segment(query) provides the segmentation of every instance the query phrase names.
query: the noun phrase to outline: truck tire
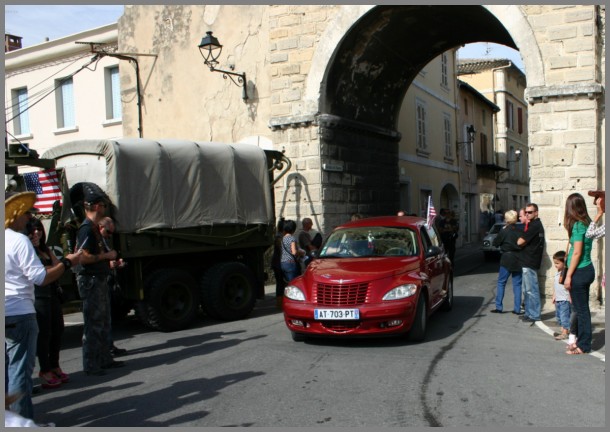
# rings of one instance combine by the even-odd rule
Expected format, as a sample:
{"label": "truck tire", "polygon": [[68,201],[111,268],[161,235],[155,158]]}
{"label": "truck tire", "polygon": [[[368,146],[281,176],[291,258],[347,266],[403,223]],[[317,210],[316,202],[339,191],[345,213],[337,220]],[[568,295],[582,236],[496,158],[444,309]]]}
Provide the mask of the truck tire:
{"label": "truck tire", "polygon": [[213,318],[224,320],[237,320],[245,318],[253,310],[256,299],[255,288],[256,284],[254,276],[248,267],[241,263],[235,262],[228,262],[214,265],[203,276],[201,282],[201,292],[202,306],[206,313]]}
{"label": "truck tire", "polygon": [[200,301],[195,280],[187,271],[179,269],[161,269],[152,273],[145,283],[145,300],[139,303],[138,312],[142,321],[148,326],[154,329],[166,332],[179,330],[188,326],[195,318]]}

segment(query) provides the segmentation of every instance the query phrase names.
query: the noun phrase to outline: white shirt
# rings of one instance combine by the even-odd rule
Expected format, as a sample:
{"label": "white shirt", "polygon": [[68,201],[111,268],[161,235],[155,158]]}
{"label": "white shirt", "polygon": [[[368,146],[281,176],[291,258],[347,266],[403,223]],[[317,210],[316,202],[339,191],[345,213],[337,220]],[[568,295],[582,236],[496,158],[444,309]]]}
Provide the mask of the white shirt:
{"label": "white shirt", "polygon": [[557,302],[562,301],[569,301],[570,297],[569,292],[565,289],[564,285],[559,283],[559,279],[561,272],[557,272],[554,278],[555,301]]}
{"label": "white shirt", "polygon": [[30,240],[27,236],[16,232],[9,228],[5,229],[5,316],[15,316],[35,313],[34,302],[35,297],[34,292],[34,285],[41,285],[46,275],[46,270],[37,256]]}

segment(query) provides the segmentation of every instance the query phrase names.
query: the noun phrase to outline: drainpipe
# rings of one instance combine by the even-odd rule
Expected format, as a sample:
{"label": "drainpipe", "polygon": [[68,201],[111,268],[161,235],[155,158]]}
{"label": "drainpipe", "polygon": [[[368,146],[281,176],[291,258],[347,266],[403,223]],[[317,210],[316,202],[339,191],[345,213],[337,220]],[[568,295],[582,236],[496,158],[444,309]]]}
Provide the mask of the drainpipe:
{"label": "drainpipe", "polygon": [[[496,139],[494,140],[495,148],[494,155],[495,163],[499,165],[498,156],[499,141],[502,140],[504,149],[505,159],[508,160],[507,137],[508,134],[506,120],[506,82],[505,75],[503,75],[502,87],[500,90],[496,90],[496,79],[495,72],[504,69],[510,68],[513,62],[509,60],[508,65],[496,68],[492,68],[492,86],[495,104],[500,107],[500,113],[505,113],[499,117],[502,117],[500,122],[496,113],[495,131]],[[500,134],[499,129],[500,124],[504,125],[502,134]],[[496,196],[498,189],[498,180],[496,180]],[[498,99],[501,99],[502,103],[498,103]],[[505,166],[507,163],[505,160]]]}

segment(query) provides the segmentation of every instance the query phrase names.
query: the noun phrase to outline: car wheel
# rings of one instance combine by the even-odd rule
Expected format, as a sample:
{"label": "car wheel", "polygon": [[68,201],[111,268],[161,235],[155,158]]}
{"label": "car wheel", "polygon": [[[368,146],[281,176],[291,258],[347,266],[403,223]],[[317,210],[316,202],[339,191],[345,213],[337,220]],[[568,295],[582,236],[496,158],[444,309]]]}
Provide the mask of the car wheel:
{"label": "car wheel", "polygon": [[491,261],[493,257],[493,253],[491,252],[486,251],[485,253],[484,251],[484,257],[485,261]]}
{"label": "car wheel", "polygon": [[447,288],[447,294],[445,299],[441,307],[441,310],[445,311],[449,311],[452,309],[453,305],[453,279],[451,275],[448,277]]}
{"label": "car wheel", "polygon": [[306,337],[304,335],[291,331],[291,336],[293,341],[297,342],[301,342],[305,341]]}
{"label": "car wheel", "polygon": [[416,315],[412,326],[408,333],[407,338],[410,341],[414,341],[418,342],[424,340],[427,327],[427,302],[425,294],[422,292],[420,294],[417,306]]}

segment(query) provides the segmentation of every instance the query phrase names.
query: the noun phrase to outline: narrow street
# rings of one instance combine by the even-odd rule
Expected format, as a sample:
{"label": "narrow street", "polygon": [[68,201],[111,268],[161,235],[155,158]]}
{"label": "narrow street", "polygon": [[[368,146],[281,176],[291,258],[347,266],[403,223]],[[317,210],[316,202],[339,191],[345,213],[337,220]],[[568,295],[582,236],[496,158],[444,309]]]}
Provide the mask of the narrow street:
{"label": "narrow street", "polygon": [[[546,312],[544,322],[531,326],[520,321],[513,314],[488,314],[493,302],[497,262],[485,262],[474,250],[458,252],[456,262],[475,263],[464,273],[458,271],[455,280],[455,304],[452,312],[435,314],[430,320],[426,341],[416,345],[399,339],[309,340],[303,343],[294,343],[274,305],[273,286],[267,286],[267,298],[259,303],[250,319],[234,322],[198,321],[192,328],[174,333],[147,332],[135,318],[116,324],[114,330],[117,345],[128,350],[125,367],[111,370],[105,377],[85,377],[81,371],[80,328],[77,314],[67,316],[74,323],[66,331],[61,363],[73,380],[57,390],[42,390],[33,398],[39,421],[53,421],[59,426],[145,427],[166,426],[216,426],[301,427],[340,426],[354,427],[457,426],[501,426],[514,427],[537,426],[604,426],[605,420],[605,347],[603,323],[595,323],[594,355],[568,356],[564,354],[564,343],[556,341],[547,332],[554,318]],[[572,400],[588,401],[570,409],[557,410],[557,397],[569,387]],[[505,301],[513,301],[508,291]]]}

